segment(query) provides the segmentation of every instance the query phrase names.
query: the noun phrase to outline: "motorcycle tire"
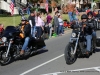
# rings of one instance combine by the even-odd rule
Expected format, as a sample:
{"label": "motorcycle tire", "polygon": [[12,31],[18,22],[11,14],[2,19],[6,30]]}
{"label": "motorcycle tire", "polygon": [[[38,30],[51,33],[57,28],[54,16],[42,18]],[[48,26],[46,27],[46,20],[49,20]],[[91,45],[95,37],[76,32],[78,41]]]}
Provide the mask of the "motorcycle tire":
{"label": "motorcycle tire", "polygon": [[71,48],[74,49],[74,45],[70,43],[66,46],[64,54],[65,58],[66,64],[70,65],[74,63],[77,59],[76,53],[75,55],[71,55]]}
{"label": "motorcycle tire", "polygon": [[0,65],[3,66],[9,64],[11,62],[11,58],[10,53],[7,58],[6,56],[6,52],[4,51],[5,52],[0,52]]}

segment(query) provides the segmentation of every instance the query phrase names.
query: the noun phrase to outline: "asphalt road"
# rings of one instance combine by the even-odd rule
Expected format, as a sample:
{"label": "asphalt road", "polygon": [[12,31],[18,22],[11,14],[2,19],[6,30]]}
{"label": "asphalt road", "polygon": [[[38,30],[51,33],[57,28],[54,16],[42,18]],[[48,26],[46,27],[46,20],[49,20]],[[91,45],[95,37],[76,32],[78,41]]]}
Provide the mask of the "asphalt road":
{"label": "asphalt road", "polygon": [[[52,38],[48,40],[45,41],[48,50],[44,50],[26,60],[21,60],[13,62],[11,64],[4,66],[0,66],[0,75],[86,75],[84,74],[89,75],[100,75],[100,72],[97,71],[100,71],[100,52],[98,51],[100,51],[98,48],[97,52],[90,57],[88,58],[78,58],[76,62],[75,63],[71,65],[67,65],[65,62],[64,56],[64,52],[65,48],[69,41],[70,36],[70,34],[71,36],[70,31],[65,34],[65,35],[57,37],[58,38]],[[97,32],[97,35],[100,36],[99,32]]]}

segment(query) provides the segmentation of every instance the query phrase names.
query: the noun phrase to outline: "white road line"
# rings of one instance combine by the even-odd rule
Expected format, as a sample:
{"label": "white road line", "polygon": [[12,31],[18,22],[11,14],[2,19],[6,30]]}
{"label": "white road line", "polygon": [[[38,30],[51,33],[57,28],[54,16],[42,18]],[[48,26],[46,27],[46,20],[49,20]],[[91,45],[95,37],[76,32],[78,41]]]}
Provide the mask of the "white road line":
{"label": "white road line", "polygon": [[[63,71],[53,73],[43,74],[40,75],[58,75],[62,73],[62,74],[67,73],[78,72],[83,71],[84,73],[84,71],[93,70],[91,69],[98,71],[96,72],[100,72],[100,66],[96,67],[93,67],[80,69],[73,70]],[[89,71],[91,72],[93,71]]]}
{"label": "white road line", "polygon": [[56,57],[48,61],[37,66],[24,72],[19,75],[24,75],[32,71],[45,65],[61,57],[65,55],[63,54],[61,55]]}
{"label": "white road line", "polygon": [[97,71],[100,72],[100,69],[96,67],[97,68],[93,68]]}
{"label": "white road line", "polygon": [[55,73],[43,74],[40,75],[57,75],[63,73],[61,72],[56,72]]}
{"label": "white road line", "polygon": [[[100,68],[100,65],[99,67],[96,67],[86,68],[81,69],[71,70],[68,71],[77,71],[88,70],[93,69],[97,70],[97,68]],[[99,69],[99,71],[100,71],[100,70]]]}

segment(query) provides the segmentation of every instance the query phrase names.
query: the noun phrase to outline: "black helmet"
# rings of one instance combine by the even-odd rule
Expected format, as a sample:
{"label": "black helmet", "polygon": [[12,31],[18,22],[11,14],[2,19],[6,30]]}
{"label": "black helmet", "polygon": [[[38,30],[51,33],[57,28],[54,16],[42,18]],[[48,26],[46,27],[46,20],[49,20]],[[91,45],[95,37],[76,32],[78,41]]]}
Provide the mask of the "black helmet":
{"label": "black helmet", "polygon": [[85,14],[84,13],[81,17],[81,19],[88,19],[88,16]]}
{"label": "black helmet", "polygon": [[87,13],[87,16],[91,15],[93,18],[93,11],[92,13],[91,11]]}
{"label": "black helmet", "polygon": [[23,15],[21,21],[27,21],[27,18],[24,16]]}

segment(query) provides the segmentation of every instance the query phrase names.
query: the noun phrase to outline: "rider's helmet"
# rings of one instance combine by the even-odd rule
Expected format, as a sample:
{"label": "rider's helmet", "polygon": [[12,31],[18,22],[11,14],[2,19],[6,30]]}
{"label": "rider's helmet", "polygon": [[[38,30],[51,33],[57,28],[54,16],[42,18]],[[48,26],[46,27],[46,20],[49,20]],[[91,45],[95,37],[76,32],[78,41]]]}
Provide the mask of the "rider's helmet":
{"label": "rider's helmet", "polygon": [[85,14],[84,13],[81,17],[81,19],[88,19],[88,16]]}
{"label": "rider's helmet", "polygon": [[27,21],[27,18],[23,16],[22,15],[21,21]]}
{"label": "rider's helmet", "polygon": [[93,12],[91,11],[87,13],[88,18],[89,16],[93,17]]}

